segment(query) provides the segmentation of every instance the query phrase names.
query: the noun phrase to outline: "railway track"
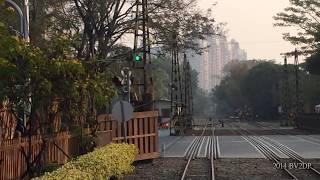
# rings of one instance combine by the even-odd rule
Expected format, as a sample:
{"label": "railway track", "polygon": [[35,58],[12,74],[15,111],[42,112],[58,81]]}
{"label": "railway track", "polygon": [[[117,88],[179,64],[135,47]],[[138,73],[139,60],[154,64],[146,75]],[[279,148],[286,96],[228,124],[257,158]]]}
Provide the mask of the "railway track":
{"label": "railway track", "polygon": [[[311,164],[306,162],[300,155],[291,149],[284,145],[268,137],[262,136],[258,136],[249,130],[240,128],[240,130],[236,130],[244,139],[254,146],[268,159],[273,162],[274,167],[280,170],[282,170],[287,174],[288,174],[290,178],[297,180],[302,179],[309,179],[307,180],[316,179],[320,179],[320,172],[314,168],[313,168]],[[276,151],[277,151],[288,157],[289,159],[280,158]],[[300,175],[303,174],[303,177]]]}
{"label": "railway track", "polygon": [[214,161],[217,157],[216,148],[217,148],[216,144],[217,142],[214,134],[214,130],[213,121],[211,124],[212,131],[212,135],[209,140],[209,145],[208,145],[206,150],[207,154],[207,158],[198,158],[199,154],[200,154],[201,146],[204,141],[206,137],[205,138],[204,134],[207,128],[209,128],[209,124],[208,121],[203,129],[203,130],[201,135],[196,137],[189,148],[188,149],[185,155],[185,157],[187,161],[182,175],[181,180],[193,180],[191,179],[200,180],[215,180],[215,172]]}
{"label": "railway track", "polygon": [[[305,135],[302,137],[296,137],[290,134],[285,133],[283,130],[279,129],[273,129],[274,132],[275,130],[277,134],[282,135],[286,135],[290,137],[301,139],[308,141],[311,141],[311,143],[316,144],[320,144],[320,139],[318,139],[309,135]],[[263,129],[269,129],[272,127],[265,126],[261,124],[258,122],[254,124],[256,125],[256,126]],[[293,134],[296,135],[300,135],[298,134]]]}

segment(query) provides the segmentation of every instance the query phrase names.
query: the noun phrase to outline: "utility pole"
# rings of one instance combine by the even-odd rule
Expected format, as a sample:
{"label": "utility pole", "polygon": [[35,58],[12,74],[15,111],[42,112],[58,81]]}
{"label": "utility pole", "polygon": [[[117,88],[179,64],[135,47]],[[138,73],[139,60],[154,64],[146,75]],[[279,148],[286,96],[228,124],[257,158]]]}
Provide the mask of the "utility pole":
{"label": "utility pole", "polygon": [[184,115],[184,111],[182,87],[181,75],[180,71],[179,52],[177,42],[177,34],[173,31],[172,38],[172,42],[171,46],[172,48],[171,52],[172,64],[171,85],[171,115],[170,130],[170,134],[172,134],[171,129],[172,128],[174,128],[175,132],[175,134],[182,134],[184,131],[185,123],[183,119]]}
{"label": "utility pole", "polygon": [[183,68],[184,78],[183,82],[184,88],[184,102],[183,100],[184,108],[185,124],[185,128],[191,128],[192,124],[192,86],[191,81],[190,66],[189,62],[187,58],[186,54],[184,54]]}
{"label": "utility pole", "polygon": [[300,94],[299,79],[299,67],[298,52],[296,48],[295,53],[294,59],[295,71],[295,83],[296,99],[296,104],[295,102],[296,108],[296,114],[298,114],[299,113],[301,109],[300,108]]}
{"label": "utility pole", "polygon": [[135,23],[134,39],[133,58],[133,78],[134,76],[133,84],[134,98],[135,96],[134,102],[136,107],[140,107],[135,110],[142,111],[146,111],[153,110],[153,106],[154,100],[152,86],[153,82],[150,73],[151,63],[150,46],[149,27],[148,4],[148,0],[136,0]]}
{"label": "utility pole", "polygon": [[26,42],[30,42],[29,33],[29,0],[24,0],[24,9],[23,7],[24,11],[24,38]]}
{"label": "utility pole", "polygon": [[288,114],[290,109],[289,96],[289,85],[288,70],[287,57],[285,57],[284,60],[284,81],[283,85],[284,87],[283,92],[284,96],[283,100],[284,110],[283,110],[285,118],[286,118],[287,121],[288,119]]}

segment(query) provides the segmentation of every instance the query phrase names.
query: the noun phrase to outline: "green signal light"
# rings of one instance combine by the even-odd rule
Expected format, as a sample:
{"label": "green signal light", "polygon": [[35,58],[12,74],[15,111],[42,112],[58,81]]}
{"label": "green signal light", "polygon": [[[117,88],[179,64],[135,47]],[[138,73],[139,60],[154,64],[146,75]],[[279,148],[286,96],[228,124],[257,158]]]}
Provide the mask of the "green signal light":
{"label": "green signal light", "polygon": [[142,61],[142,57],[138,55],[135,55],[135,59],[134,57],[135,61],[139,62]]}

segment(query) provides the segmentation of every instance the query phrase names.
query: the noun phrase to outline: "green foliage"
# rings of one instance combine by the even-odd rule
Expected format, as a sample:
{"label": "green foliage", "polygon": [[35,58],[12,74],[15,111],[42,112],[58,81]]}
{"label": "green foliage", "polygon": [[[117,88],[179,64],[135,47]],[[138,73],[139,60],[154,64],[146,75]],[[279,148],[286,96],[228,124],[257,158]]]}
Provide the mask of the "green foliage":
{"label": "green foliage", "polygon": [[169,94],[169,88],[168,88],[171,81],[171,64],[170,59],[166,58],[158,58],[152,60],[153,63],[156,68],[152,71],[152,77],[154,84],[154,91],[155,99],[157,100],[164,99],[168,99],[170,95]]}
{"label": "green foliage", "polygon": [[320,75],[320,51],[318,52],[317,52],[311,56],[307,58],[306,63],[306,69],[312,74]]}
{"label": "green foliage", "polygon": [[[171,61],[170,57],[159,57],[151,60],[155,68],[152,72],[152,76],[154,84],[155,98],[156,99],[169,99],[170,97],[170,93],[169,88],[171,81],[171,74],[172,72]],[[191,73],[192,90],[195,96],[199,89],[198,86],[198,74],[196,70],[195,69],[191,69],[190,73]]]}
{"label": "green foliage", "polygon": [[44,61],[44,56],[39,49],[29,45],[24,42],[20,39],[16,37],[8,35],[4,29],[1,29],[0,34],[0,70],[1,74],[0,81],[0,100],[4,99],[9,98],[11,102],[17,104],[21,101],[25,102],[28,98],[28,93],[33,92],[45,96],[48,92],[49,83],[44,74],[46,70],[46,61]]}
{"label": "green foliage", "polygon": [[[268,119],[278,117],[277,107],[284,104],[285,99],[284,84],[284,66],[265,61],[255,62],[245,61],[229,65],[226,72],[228,74],[214,91],[213,101],[218,105],[217,113],[226,114],[231,114],[241,110],[244,111],[246,107],[252,109],[252,114],[260,116],[258,117]],[[311,112],[314,106],[320,102],[320,99],[318,95],[320,92],[320,76],[307,74],[305,71],[299,70],[300,89],[300,95],[302,102],[303,108],[305,112]],[[288,92],[289,98],[287,103],[289,110],[293,110],[295,99],[295,67],[292,65],[288,65],[288,79],[289,83]],[[250,65],[243,65],[245,64],[252,64]]]}
{"label": "green foliage", "polygon": [[133,172],[134,167],[131,165],[134,161],[137,150],[135,145],[123,144],[111,144],[104,147],[96,149],[92,152],[81,156],[76,159],[69,162],[57,170],[50,173],[46,173],[43,177],[33,178],[36,180],[59,180],[63,179],[70,180],[79,180],[83,179],[90,180],[109,179],[113,177],[120,178],[124,175],[128,173]]}
{"label": "green foliage", "polygon": [[68,36],[62,36],[56,39],[52,39],[51,48],[45,52],[37,48],[10,34],[4,27],[0,28],[0,101],[7,99],[15,105],[15,109],[24,109],[25,104],[31,105],[31,120],[34,120],[36,115],[40,113],[41,121],[47,121],[47,115],[49,107],[53,101],[58,101],[59,105],[58,112],[62,112],[63,121],[68,121],[69,124],[76,118],[80,117],[95,116],[94,112],[88,110],[94,107],[98,108],[104,105],[115,93],[107,78],[105,71],[97,71],[95,62],[89,63],[73,58],[73,54]]}
{"label": "green foliage", "polygon": [[156,32],[154,38],[156,43],[161,46],[163,51],[171,51],[173,46],[177,46],[180,51],[192,50],[200,54],[203,49],[199,43],[199,39],[203,39],[207,36],[220,33],[222,29],[222,24],[218,24],[212,17],[212,10],[208,6],[208,10],[204,12],[197,8],[197,1],[191,0],[176,0],[166,1],[156,0],[155,2],[150,4],[155,4],[154,7],[156,9],[155,13],[150,13],[150,17],[152,20],[150,24],[151,28]]}
{"label": "green foliage", "polygon": [[202,117],[206,117],[210,111],[210,107],[213,107],[208,104],[210,104],[208,96],[208,94],[201,89],[199,87],[197,90],[193,92],[193,113],[195,116]]}
{"label": "green foliage", "polygon": [[303,102],[305,112],[310,113],[314,111],[314,106],[320,104],[320,95],[319,97],[320,89],[320,76],[318,75],[314,75],[310,74],[308,75],[302,74],[300,75],[301,83],[301,87],[303,88],[300,88],[302,93],[302,104]]}
{"label": "green foliage", "polygon": [[[51,40],[67,33],[71,40],[72,47],[77,50],[76,56],[79,58],[89,59],[95,45],[96,46],[95,57],[102,59],[108,58],[121,38],[127,33],[132,32],[135,27],[131,16],[135,8],[135,3],[125,0],[101,0],[97,1],[87,0],[61,0],[57,1],[43,0],[41,1],[30,1],[30,38],[32,43],[38,46],[43,50],[47,49],[47,44],[51,44]],[[151,33],[152,39],[151,44],[161,45],[168,50],[168,46],[172,45],[172,32],[178,32],[178,43],[181,50],[192,49],[197,51],[201,49],[198,44],[198,38],[202,39],[207,35],[220,32],[217,27],[220,27],[212,17],[212,13],[211,9],[204,12],[198,8],[195,0],[176,0],[172,1],[156,0],[148,1]]]}
{"label": "green foliage", "polygon": [[290,0],[290,6],[284,9],[284,11],[277,14],[274,18],[277,21],[274,26],[287,27],[293,27],[299,31],[296,33],[285,33],[283,37],[288,41],[295,45],[300,45],[300,51],[307,54],[313,53],[317,49],[319,48],[320,37],[319,34],[320,34],[319,29],[320,25],[319,21],[320,15],[319,13],[320,9],[320,5],[319,1],[313,0]]}
{"label": "green foliage", "polygon": [[169,97],[169,90],[168,88],[170,83],[169,76],[163,69],[157,69],[153,71],[152,76],[154,84],[154,88],[155,100],[168,99]]}
{"label": "green foliage", "polygon": [[217,108],[217,112],[222,113],[231,113],[237,110],[241,107],[245,106],[246,103],[244,98],[242,94],[241,85],[241,83],[249,71],[251,69],[255,66],[260,63],[260,62],[256,60],[251,60],[253,61],[232,61],[225,66],[224,69],[225,74],[226,72],[226,77],[221,81],[220,85],[215,88],[213,93],[214,97],[214,101],[218,104]]}
{"label": "green foliage", "polygon": [[56,171],[59,167],[63,166],[62,165],[56,162],[52,163],[45,165],[43,172],[51,172]]}
{"label": "green foliage", "polygon": [[281,92],[280,88],[281,78],[281,67],[278,65],[269,62],[265,62],[258,65],[251,69],[248,73],[243,79],[240,86],[242,94],[244,97],[248,106],[253,108],[253,111],[261,117],[266,118],[273,118],[277,113],[277,108],[280,103],[281,105],[280,98]]}
{"label": "green foliage", "polygon": [[13,29],[12,28],[20,31],[20,19],[18,18],[18,14],[17,14],[15,9],[11,6],[10,7],[9,3],[4,3],[4,1],[2,2],[0,2],[0,23],[1,25],[0,26],[4,26],[1,28],[11,29]]}

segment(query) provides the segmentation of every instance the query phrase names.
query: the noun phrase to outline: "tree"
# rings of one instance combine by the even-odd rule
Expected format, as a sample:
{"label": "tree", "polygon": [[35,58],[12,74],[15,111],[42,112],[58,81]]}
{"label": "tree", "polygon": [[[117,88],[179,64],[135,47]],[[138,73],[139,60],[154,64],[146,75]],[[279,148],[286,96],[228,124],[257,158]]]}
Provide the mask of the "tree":
{"label": "tree", "polygon": [[[73,39],[72,44],[77,51],[77,57],[88,59],[94,54],[99,59],[108,57],[115,47],[114,45],[119,43],[119,39],[126,34],[134,32],[134,14],[133,9],[136,5],[135,2],[124,0],[103,0],[99,1],[83,0],[77,0],[41,1],[30,0],[31,41],[37,46],[46,48],[45,42],[62,34],[66,34]],[[149,21],[152,43],[157,46],[160,44],[164,47],[169,46],[172,42],[172,32],[173,28],[178,37],[181,49],[191,48],[196,49],[197,40],[203,38],[205,35],[212,34],[217,27],[211,15],[211,9],[204,13],[196,8],[196,1],[190,0],[186,1],[182,0],[169,1],[165,0],[153,0],[149,2]]]}
{"label": "tree", "polygon": [[227,75],[224,78],[220,83],[220,85],[216,87],[213,91],[213,101],[218,104],[217,108],[217,112],[222,114],[227,113],[232,113],[240,109],[246,105],[246,103],[241,90],[240,85],[243,79],[250,69],[251,69],[257,65],[262,62],[256,60],[252,60],[250,61],[232,61],[225,65],[224,69],[224,73]]}
{"label": "tree", "polygon": [[199,40],[214,34],[218,34],[221,30],[221,24],[216,23],[214,19],[211,14],[213,10],[209,9],[204,13],[197,8],[196,1],[192,0],[174,0],[172,1],[167,1],[159,6],[161,8],[155,8],[154,12],[150,14],[151,22],[152,32],[154,39],[154,44],[160,46],[162,50],[166,51],[170,51],[172,48],[172,46],[177,46],[180,52],[185,52],[188,50],[193,50],[200,54],[203,49],[199,44]]}
{"label": "tree", "polygon": [[320,75],[320,52],[317,52],[315,53],[306,59],[306,70],[310,72],[311,74]]}
{"label": "tree", "polygon": [[286,33],[283,35],[284,39],[290,42],[295,45],[301,46],[299,52],[306,54],[311,54],[316,51],[319,47],[320,37],[320,13],[319,15],[320,7],[320,2],[316,0],[290,0],[290,6],[284,9],[284,11],[277,14],[274,18],[277,21],[274,26],[285,27],[293,27],[299,30],[296,34],[290,33]]}
{"label": "tree", "polygon": [[[74,54],[73,50],[70,46],[68,37],[62,36],[57,39],[52,39],[51,49],[55,51],[47,51],[46,54],[38,48],[24,41],[20,38],[9,33],[6,22],[2,20],[0,15],[0,102],[8,102],[11,114],[18,120],[20,112],[25,112],[26,106],[30,107],[31,111],[27,119],[27,130],[26,134],[29,138],[29,150],[22,149],[22,152],[25,156],[27,164],[27,173],[31,176],[38,170],[35,165],[38,158],[32,159],[31,152],[31,140],[32,135],[41,133],[42,134],[55,133],[64,130],[61,128],[89,125],[94,131],[97,123],[95,112],[90,109],[94,106],[97,107],[104,105],[110,98],[114,96],[114,91],[107,78],[105,72],[96,72],[96,62],[84,62],[69,55]],[[45,146],[45,142],[44,144],[39,154],[40,154]],[[73,131],[76,128],[69,128]],[[0,116],[0,121],[4,120]]]}
{"label": "tree", "polygon": [[281,77],[281,66],[269,62],[265,62],[259,64],[251,69],[248,73],[243,79],[240,86],[242,94],[246,100],[246,105],[252,108],[253,112],[263,118],[272,118],[276,117],[277,113],[277,107],[281,104],[280,99],[281,93],[280,89]]}
{"label": "tree", "polygon": [[[284,106],[285,102],[289,112],[295,110],[296,95],[295,86],[295,69],[294,65],[288,65],[288,93],[285,92],[285,75],[284,66],[276,64],[272,61],[246,61],[242,62],[232,62],[225,67],[227,76],[221,81],[220,85],[215,88],[213,92],[213,102],[217,104],[218,113],[223,114],[230,114],[242,110],[242,111],[250,109],[252,110],[253,115],[257,115],[261,118],[266,119],[274,119],[279,115],[277,111],[279,105]],[[319,76],[308,74],[306,70],[304,69],[299,70],[299,76],[300,84],[299,88],[300,98],[304,112],[311,112],[313,107],[320,102],[319,98],[317,98],[320,91],[319,80]]]}

